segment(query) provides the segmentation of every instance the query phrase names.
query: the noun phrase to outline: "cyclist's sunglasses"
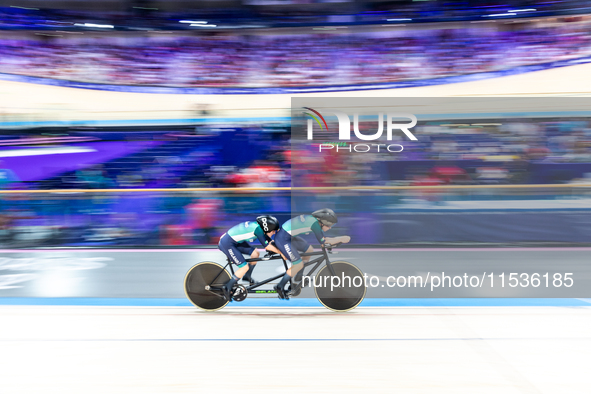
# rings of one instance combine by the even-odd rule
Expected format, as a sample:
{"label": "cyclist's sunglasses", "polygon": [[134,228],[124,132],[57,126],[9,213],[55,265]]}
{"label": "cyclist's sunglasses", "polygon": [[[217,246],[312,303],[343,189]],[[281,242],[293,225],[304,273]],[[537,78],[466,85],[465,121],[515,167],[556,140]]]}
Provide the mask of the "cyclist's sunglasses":
{"label": "cyclist's sunglasses", "polygon": [[320,220],[320,223],[325,226],[330,227],[334,226],[335,223],[323,220]]}

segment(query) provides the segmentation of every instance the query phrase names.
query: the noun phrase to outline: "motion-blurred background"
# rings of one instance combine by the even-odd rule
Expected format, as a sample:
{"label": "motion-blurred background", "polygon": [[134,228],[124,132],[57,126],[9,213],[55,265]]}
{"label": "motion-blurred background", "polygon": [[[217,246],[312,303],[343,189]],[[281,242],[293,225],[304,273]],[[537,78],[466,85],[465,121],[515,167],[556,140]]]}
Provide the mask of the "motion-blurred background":
{"label": "motion-blurred background", "polygon": [[[327,206],[336,210],[343,219],[334,234],[351,234],[356,245],[584,244],[591,240],[589,185],[591,181],[591,112],[541,108],[507,114],[508,108],[464,116],[425,114],[415,129],[420,141],[399,154],[328,155],[320,157],[310,150],[294,149],[291,139],[290,98],[297,95],[389,97],[420,96],[588,96],[591,53],[591,8],[587,1],[360,1],[337,0],[81,1],[0,1],[0,244],[8,248],[63,246],[213,246],[230,225],[268,211],[284,221],[292,215]],[[316,187],[302,212],[292,212],[290,185],[296,175],[300,186]],[[366,228],[352,225],[359,216],[371,216],[380,225]],[[372,192],[331,189],[344,186],[373,186]]]}
{"label": "motion-blurred background", "polygon": [[[160,0],[0,0],[0,316],[4,317],[0,335],[1,393],[180,393],[235,389],[239,392],[319,392],[588,393],[589,319],[591,213],[591,2],[582,0]],[[187,298],[186,272],[204,260],[224,264],[225,257],[215,246],[230,226],[272,212],[282,221],[324,207],[335,209],[340,221],[326,236],[351,235],[351,244],[336,250],[329,260],[352,263],[371,279],[362,305],[348,314],[325,312],[311,287],[287,303],[272,293],[253,294],[215,314],[197,310]],[[398,132],[393,139],[374,142],[404,145],[403,152],[349,152],[350,142],[339,141],[331,105],[351,115],[360,112],[361,133],[375,133],[377,112],[411,113],[419,119],[411,142]],[[329,132],[313,122],[315,142],[297,140],[299,122],[307,122],[301,107],[312,108],[325,116]],[[283,262],[272,260],[259,263],[252,276],[260,281],[285,273]],[[450,284],[435,287],[433,278],[448,276]],[[336,145],[320,154],[318,142]],[[390,276],[405,280],[390,288]],[[298,373],[286,379],[286,367]]]}

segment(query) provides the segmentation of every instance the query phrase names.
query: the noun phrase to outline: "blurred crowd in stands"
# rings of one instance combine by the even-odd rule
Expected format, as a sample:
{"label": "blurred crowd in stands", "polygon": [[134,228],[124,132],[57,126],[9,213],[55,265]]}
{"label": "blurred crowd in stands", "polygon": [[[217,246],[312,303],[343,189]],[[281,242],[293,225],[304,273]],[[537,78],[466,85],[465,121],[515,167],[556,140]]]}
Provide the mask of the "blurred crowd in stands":
{"label": "blurred crowd in stands", "polygon": [[[139,150],[98,164],[92,163],[47,178],[22,182],[19,178],[20,167],[12,166],[19,153],[25,155],[48,146],[22,145],[2,148],[4,160],[0,167],[0,188],[5,189],[82,189],[163,187],[168,188],[208,187],[207,192],[103,192],[99,191],[41,194],[14,194],[0,195],[0,244],[17,246],[43,246],[44,242],[68,245],[179,245],[212,244],[230,221],[267,210],[288,216],[292,208],[289,186],[423,186],[428,188],[418,191],[394,191],[372,209],[379,209],[405,203],[402,197],[440,203],[443,197],[454,201],[475,198],[467,190],[451,196],[427,187],[439,185],[499,185],[591,182],[591,121],[582,118],[566,120],[541,119],[483,120],[478,123],[420,122],[415,131],[420,141],[394,140],[389,142],[404,145],[401,153],[378,152],[352,153],[344,142],[339,151],[332,149],[319,153],[317,145],[304,145],[290,138],[290,128],[275,128],[272,133],[256,128],[201,129],[198,136],[189,132],[138,134],[132,140],[142,137],[160,140]],[[342,211],[357,210],[369,196],[340,192],[336,195],[318,192],[319,197],[325,196]],[[53,171],[59,163],[52,155],[31,156],[30,163]],[[108,139],[109,132],[93,132],[94,141],[77,145],[108,144],[114,150],[113,142],[96,142],[96,138]],[[288,186],[286,191],[258,192],[242,188]],[[498,190],[490,198],[516,198],[503,196],[506,191]],[[376,125],[360,122],[362,133]],[[219,211],[224,211],[223,218],[211,219]],[[527,193],[517,198],[534,198]],[[237,191],[225,191],[221,188],[232,188]]]}
{"label": "blurred crowd in stands", "polygon": [[[482,120],[464,123],[435,121],[421,122],[413,129],[419,141],[409,141],[395,134],[392,141],[381,140],[376,142],[403,145],[403,150],[397,153],[373,149],[367,152],[351,152],[350,144],[343,142],[337,147],[320,151],[318,146],[292,139],[290,127],[276,127],[270,132],[258,127],[201,127],[198,134],[187,132],[134,133],[128,141],[114,142],[111,132],[92,132],[92,136],[109,142],[74,143],[72,147],[93,147],[85,156],[78,156],[74,164],[53,159],[51,154],[41,155],[24,150],[22,145],[2,148],[7,156],[0,166],[0,187],[5,189],[18,187],[32,189],[67,189],[233,187],[264,187],[287,186],[295,179],[299,186],[384,185],[404,183],[420,173],[430,173],[437,167],[442,173],[456,171],[458,176],[440,175],[443,183],[484,184],[498,183],[502,184],[563,183],[577,180],[586,166],[591,165],[591,121],[584,118],[572,119],[528,119]],[[34,178],[22,179],[19,154],[34,154],[28,162],[40,168]],[[542,167],[553,169],[569,168],[558,177],[540,172]],[[101,149],[108,149],[112,159],[97,163],[94,154],[101,154]],[[124,150],[116,154],[120,147],[128,148],[138,140],[147,140],[135,150]],[[376,123],[361,121],[361,132],[368,132]],[[334,140],[334,135],[319,133],[319,137],[327,141]],[[65,160],[68,152],[63,152],[58,159]],[[33,150],[48,147],[30,145]],[[83,131],[78,138],[89,137]],[[73,150],[72,154],[80,155],[79,150]],[[20,139],[26,147],[27,138]],[[44,176],[43,167],[49,170]],[[11,136],[9,141],[18,141]]]}
{"label": "blurred crowd in stands", "polygon": [[150,29],[175,30],[191,30],[189,25],[178,24],[180,20],[206,20],[220,29],[291,27],[317,25],[357,25],[378,24],[397,19],[414,23],[480,20],[484,17],[511,15],[517,18],[584,15],[590,13],[591,7],[586,0],[558,0],[537,2],[524,0],[512,0],[499,2],[484,0],[459,1],[433,0],[420,1],[406,0],[339,0],[336,6],[334,0],[247,0],[195,2],[136,0],[120,1],[108,0],[98,3],[64,1],[46,1],[30,2],[30,6],[0,6],[0,29],[20,29],[47,30],[57,27],[71,27],[76,23],[107,24],[118,30]]}
{"label": "blurred crowd in stands", "polygon": [[63,39],[42,39],[34,35],[27,39],[0,39],[0,73],[7,73],[106,84],[139,85],[178,87],[284,87],[373,84],[445,77],[515,68],[515,67],[591,56],[591,23],[576,23],[558,25],[515,27],[511,29],[462,28],[414,29],[376,33],[343,33],[345,28],[334,34],[254,35],[234,34],[140,38],[112,35],[89,37],[68,35]]}
{"label": "blurred crowd in stands", "polygon": [[[428,187],[443,185],[571,184],[591,182],[591,122],[587,119],[545,119],[480,119],[478,124],[459,122],[420,122],[414,130],[420,141],[378,141],[404,145],[403,152],[351,152],[349,143],[319,153],[318,146],[293,141],[289,127],[203,125],[194,130],[140,131],[60,130],[60,134],[94,138],[89,142],[26,141],[35,135],[12,131],[0,137],[0,190],[24,190],[24,193],[0,194],[0,246],[23,247],[101,245],[128,245],[141,246],[215,244],[221,233],[230,225],[263,212],[273,212],[285,220],[293,209],[290,190],[254,191],[244,187],[345,186],[338,193],[320,192],[314,197],[334,205],[344,216],[363,207],[387,210],[409,198],[439,203],[445,193]],[[180,87],[278,87],[364,85],[429,79],[496,71],[566,60],[591,57],[591,22],[584,16],[532,20],[532,17],[583,13],[590,2],[578,0],[544,2],[527,11],[488,24],[492,13],[509,11],[511,7],[531,7],[532,2],[512,1],[508,4],[494,4],[488,1],[458,2],[340,2],[338,15],[323,12],[323,1],[307,0],[284,1],[289,7],[247,7],[249,3],[264,5],[265,0],[246,1],[237,9],[210,9],[184,15],[138,7],[127,10],[98,12],[0,8],[0,73],[105,84]],[[390,191],[385,194],[347,191],[348,186],[425,186],[421,191]],[[505,188],[482,194],[461,191],[447,196],[451,199],[504,198]],[[209,23],[220,25],[202,29],[179,21],[205,15]],[[112,23],[113,29],[107,32],[73,23]],[[541,196],[511,194],[507,198],[556,198],[551,192]],[[424,25],[419,22],[470,21],[478,23]],[[173,192],[125,190],[145,188],[179,188]],[[68,189],[50,193],[25,193],[29,189]],[[59,147],[59,154],[38,150]],[[204,191],[183,191],[187,188],[208,188]],[[291,30],[267,29],[287,25]],[[361,130],[374,127],[361,123]],[[353,10],[348,3],[363,7]],[[107,192],[98,189],[122,189]]]}
{"label": "blurred crowd in stands", "polygon": [[[378,141],[382,143],[396,143],[405,146],[401,153],[390,153],[383,147],[379,153],[375,148],[365,153],[350,153],[351,148],[343,146],[323,150],[322,155],[317,152],[321,149],[300,149],[294,157],[292,179],[299,186],[396,185],[501,184],[538,184],[579,182],[581,178],[590,179],[591,173],[591,122],[585,119],[575,120],[505,120],[499,124],[498,120],[480,121],[476,124],[447,122],[422,122],[414,128],[420,141],[414,142],[396,138],[392,141]],[[295,147],[307,145],[295,143]],[[363,123],[359,126],[363,132]]]}

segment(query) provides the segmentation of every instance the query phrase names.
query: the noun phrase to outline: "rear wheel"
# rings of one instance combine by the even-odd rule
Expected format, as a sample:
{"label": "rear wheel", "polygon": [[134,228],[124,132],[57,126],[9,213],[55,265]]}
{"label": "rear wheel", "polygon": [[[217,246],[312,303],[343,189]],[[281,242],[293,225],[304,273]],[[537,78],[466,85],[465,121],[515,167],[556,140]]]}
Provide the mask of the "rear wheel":
{"label": "rear wheel", "polygon": [[367,290],[362,271],[352,264],[344,261],[338,261],[330,263],[333,268],[335,273],[334,280],[327,265],[321,268],[315,278],[314,289],[318,300],[327,308],[334,311],[348,311],[353,309],[361,303],[365,296]]}
{"label": "rear wheel", "polygon": [[[221,265],[211,262],[202,262],[192,267],[186,274],[184,284],[185,294],[192,304],[204,310],[214,311],[222,308],[230,302],[225,299],[221,291],[215,289],[221,287],[231,279],[230,274]],[[214,288],[207,290],[210,287]]]}

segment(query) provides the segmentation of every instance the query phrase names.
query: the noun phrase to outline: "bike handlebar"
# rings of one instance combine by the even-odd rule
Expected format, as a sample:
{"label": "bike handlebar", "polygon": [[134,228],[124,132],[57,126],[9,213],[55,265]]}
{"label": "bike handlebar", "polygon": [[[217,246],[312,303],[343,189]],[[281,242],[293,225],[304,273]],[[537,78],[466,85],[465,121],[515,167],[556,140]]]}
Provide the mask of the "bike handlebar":
{"label": "bike handlebar", "polygon": [[332,253],[332,249],[337,247],[343,243],[341,242],[340,242],[333,244],[329,244],[327,243],[325,244],[323,249],[326,248],[326,250],[330,253]]}

